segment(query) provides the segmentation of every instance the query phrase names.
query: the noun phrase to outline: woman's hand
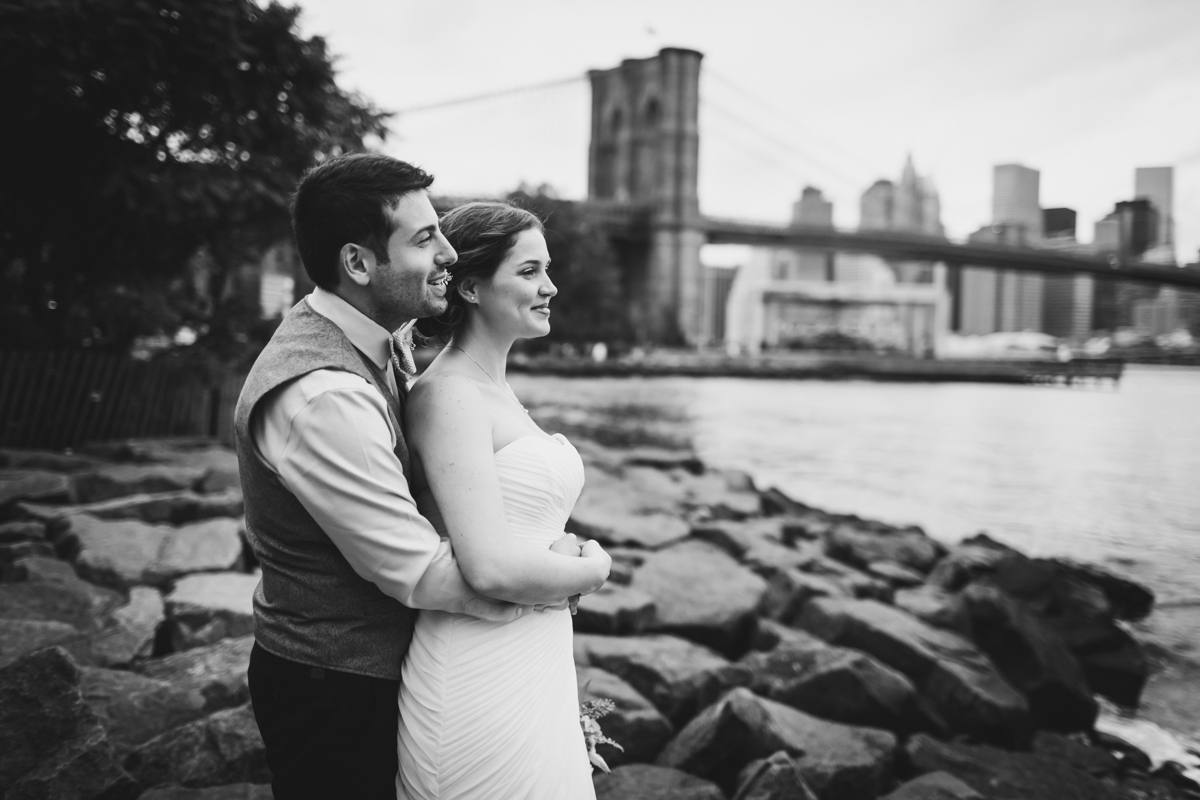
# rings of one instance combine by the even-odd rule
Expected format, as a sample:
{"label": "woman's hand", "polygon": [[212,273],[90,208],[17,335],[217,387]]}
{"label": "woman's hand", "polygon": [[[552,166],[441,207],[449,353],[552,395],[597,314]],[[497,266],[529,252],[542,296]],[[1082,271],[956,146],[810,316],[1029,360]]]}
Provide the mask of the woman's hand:
{"label": "woman's hand", "polygon": [[597,570],[598,579],[594,586],[582,594],[589,594],[597,590],[606,582],[611,569],[612,559],[595,539],[584,542],[579,555],[586,559],[594,559]]}
{"label": "woman's hand", "polygon": [[567,533],[552,544],[550,548],[551,551],[559,554],[578,558],[581,554],[581,547],[575,534]]}

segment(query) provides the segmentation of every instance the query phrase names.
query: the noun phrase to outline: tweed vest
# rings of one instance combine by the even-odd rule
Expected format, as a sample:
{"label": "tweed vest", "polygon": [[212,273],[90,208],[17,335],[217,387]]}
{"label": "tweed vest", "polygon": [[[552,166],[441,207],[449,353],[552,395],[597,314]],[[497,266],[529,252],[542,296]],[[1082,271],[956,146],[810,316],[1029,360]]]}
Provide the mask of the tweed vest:
{"label": "tweed vest", "polygon": [[278,387],[317,369],[337,369],[359,375],[383,394],[397,437],[395,452],[407,477],[411,468],[401,425],[401,408],[376,365],[353,346],[340,328],[301,300],[285,318],[250,370],[235,410],[235,438],[245,504],[245,525],[248,542],[263,572],[253,598],[256,641],[261,647],[280,657],[302,664],[398,681],[404,654],[412,636],[415,613],[357,574],[323,530],[259,456],[251,438],[250,418],[261,400]]}

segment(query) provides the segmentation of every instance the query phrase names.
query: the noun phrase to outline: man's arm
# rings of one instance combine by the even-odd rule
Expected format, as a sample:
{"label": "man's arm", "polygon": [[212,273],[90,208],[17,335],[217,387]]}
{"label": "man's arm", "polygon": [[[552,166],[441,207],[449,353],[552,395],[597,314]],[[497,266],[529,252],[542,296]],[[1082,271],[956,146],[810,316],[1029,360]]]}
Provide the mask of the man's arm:
{"label": "man's arm", "polygon": [[262,457],[330,538],[356,573],[408,607],[449,611],[503,621],[520,615],[519,607],[484,598],[464,581],[448,545],[418,512],[394,449],[394,434],[387,420],[383,397],[358,376],[343,371],[321,370],[300,378],[264,400],[253,424],[254,441]]}

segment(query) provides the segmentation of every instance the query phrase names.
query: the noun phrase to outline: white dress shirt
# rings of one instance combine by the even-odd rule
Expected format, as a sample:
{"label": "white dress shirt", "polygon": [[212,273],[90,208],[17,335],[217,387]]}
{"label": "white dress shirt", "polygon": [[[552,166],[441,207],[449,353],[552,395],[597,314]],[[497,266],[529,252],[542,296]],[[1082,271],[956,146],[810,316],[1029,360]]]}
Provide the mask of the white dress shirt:
{"label": "white dress shirt", "polygon": [[[462,577],[449,545],[418,511],[395,450],[397,435],[388,415],[385,397],[362,377],[342,370],[322,369],[301,376],[262,398],[250,422],[252,439],[264,463],[273,471],[336,545],[356,573],[408,607],[468,613],[466,603],[478,597]],[[307,299],[312,309],[337,325],[353,345],[383,370],[393,393],[396,389],[393,371],[388,368],[391,334],[335,294],[318,288]]]}

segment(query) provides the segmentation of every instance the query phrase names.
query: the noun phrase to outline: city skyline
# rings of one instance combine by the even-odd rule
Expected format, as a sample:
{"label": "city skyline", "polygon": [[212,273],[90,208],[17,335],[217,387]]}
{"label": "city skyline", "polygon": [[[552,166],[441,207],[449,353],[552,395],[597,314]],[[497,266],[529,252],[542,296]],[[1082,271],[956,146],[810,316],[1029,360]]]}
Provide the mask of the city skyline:
{"label": "city skyline", "polygon": [[909,153],[940,195],[947,234],[959,240],[990,220],[991,172],[995,164],[1018,163],[1040,171],[1043,206],[1075,208],[1082,241],[1117,201],[1134,198],[1133,171],[1137,167],[1175,166],[1175,242],[1178,261],[1194,262],[1200,242],[1200,153],[1193,133],[1200,119],[1199,5],[1184,2],[1006,3],[927,1],[909,13],[884,2],[852,2],[828,9],[815,3],[613,2],[600,6],[517,0],[501,9],[470,1],[402,10],[387,3],[305,1],[300,25],[305,35],[325,35],[338,58],[342,82],[390,111],[578,76],[551,88],[441,110],[398,115],[385,151],[426,165],[439,177],[435,188],[447,193],[500,193],[522,181],[551,184],[566,198],[585,194],[589,96],[584,74],[588,68],[605,69],[671,44],[703,52],[700,201],[707,214],[785,220],[804,185],[816,185],[835,206],[835,224],[856,228],[859,196],[878,179],[893,176]]}

